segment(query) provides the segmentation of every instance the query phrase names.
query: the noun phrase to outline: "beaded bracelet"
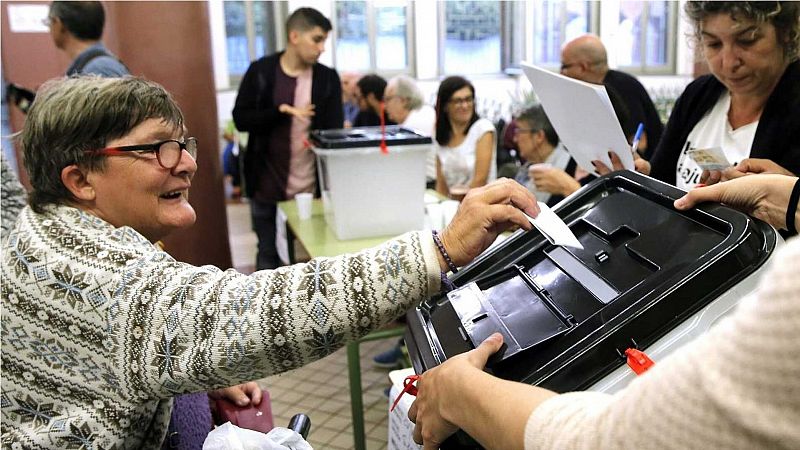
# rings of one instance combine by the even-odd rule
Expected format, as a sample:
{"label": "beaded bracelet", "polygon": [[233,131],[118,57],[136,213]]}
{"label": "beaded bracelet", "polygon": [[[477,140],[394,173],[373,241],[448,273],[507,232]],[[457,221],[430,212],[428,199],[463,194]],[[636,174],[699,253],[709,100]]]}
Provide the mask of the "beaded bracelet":
{"label": "beaded bracelet", "polygon": [[800,179],[799,177],[794,186],[790,196],[789,202],[787,206],[786,219],[786,223],[787,229],[790,235],[796,235],[797,233],[796,225],[794,220],[798,205],[798,201],[800,198]]}
{"label": "beaded bracelet", "polygon": [[458,269],[445,249],[438,234],[436,230],[432,230],[432,236],[435,243],[439,251],[445,260],[450,270],[454,274],[458,272]]}

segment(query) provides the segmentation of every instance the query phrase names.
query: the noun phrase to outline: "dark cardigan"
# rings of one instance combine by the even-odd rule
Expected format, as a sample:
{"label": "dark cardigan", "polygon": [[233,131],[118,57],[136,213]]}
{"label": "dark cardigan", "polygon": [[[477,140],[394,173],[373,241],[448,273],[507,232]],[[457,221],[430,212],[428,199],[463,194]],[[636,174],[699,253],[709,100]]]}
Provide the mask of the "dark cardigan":
{"label": "dark cardigan", "polygon": [[[268,192],[260,192],[260,196],[275,202],[285,200],[285,191],[289,174],[290,152],[269,151],[269,136],[275,126],[292,119],[289,115],[280,113],[273,99],[273,93],[279,60],[283,52],[261,58],[250,65],[241,82],[232,115],[238,131],[249,132],[247,151],[244,156],[244,173],[245,189],[248,196],[253,197],[256,187],[268,185]],[[315,114],[312,118],[311,129],[331,129],[343,127],[342,91],[339,77],[336,71],[318,63],[312,67],[312,80],[311,103],[315,105]],[[267,177],[267,183],[263,183],[260,177]]]}
{"label": "dark cardigan", "polygon": [[[795,174],[800,174],[800,62],[796,61],[789,65],[767,101],[759,122],[750,152],[750,157],[768,159],[778,164]],[[712,75],[704,75],[688,85],[676,103],[659,144],[650,162],[652,166],[651,177],[674,185],[676,181],[676,168],[682,150],[688,136],[695,126],[716,103],[726,88]]]}

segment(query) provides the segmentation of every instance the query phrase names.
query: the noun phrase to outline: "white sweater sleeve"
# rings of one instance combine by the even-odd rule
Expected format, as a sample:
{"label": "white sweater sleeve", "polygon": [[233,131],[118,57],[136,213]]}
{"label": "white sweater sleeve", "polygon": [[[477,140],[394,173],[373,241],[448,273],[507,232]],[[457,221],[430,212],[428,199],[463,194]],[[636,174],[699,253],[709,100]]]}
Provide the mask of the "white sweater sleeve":
{"label": "white sweater sleeve", "polygon": [[758,290],[742,301],[735,313],[702,337],[661,361],[624,390],[614,395],[580,392],[557,396],[543,403],[529,417],[525,432],[525,449],[609,449],[613,448],[704,449],[800,448],[800,324],[800,281],[795,264],[800,260],[800,239],[793,239],[771,260],[772,266],[765,275]]}

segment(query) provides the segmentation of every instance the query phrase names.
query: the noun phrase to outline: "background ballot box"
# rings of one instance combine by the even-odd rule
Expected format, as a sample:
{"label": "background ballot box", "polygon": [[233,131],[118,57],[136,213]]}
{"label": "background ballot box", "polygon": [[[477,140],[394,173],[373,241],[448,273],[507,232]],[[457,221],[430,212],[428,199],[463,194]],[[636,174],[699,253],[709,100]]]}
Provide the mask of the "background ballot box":
{"label": "background ballot box", "polygon": [[[313,131],[310,136],[317,158],[320,187],[325,211],[326,222],[340,240],[380,236],[394,236],[411,230],[422,229],[424,222],[425,161],[432,144],[431,138],[397,126],[387,126],[384,134],[379,126],[336,130]],[[389,152],[383,153],[379,147],[384,139]]]}
{"label": "background ballot box", "polygon": [[[504,347],[487,362],[488,370],[500,378],[527,383],[560,392],[583,390],[616,392],[636,377],[622,356],[629,347],[644,350],[656,363],[702,334],[733,310],[740,299],[753,290],[771,255],[782,240],[772,226],[720,204],[705,203],[689,211],[677,211],[672,203],[685,192],[635,172],[619,171],[600,177],[554,207],[582,244],[583,249],[551,245],[538,231],[519,231],[478,258],[451,278],[457,288],[448,293],[435,295],[407,314],[408,327],[404,336],[415,371],[419,374],[458,354],[471,350],[496,331],[504,335]],[[478,448],[476,443],[460,431],[441,448],[452,449]]]}
{"label": "background ballot box", "polygon": [[[408,394],[404,394],[393,411],[389,411],[388,438],[388,443],[387,450],[421,450],[422,446],[416,444],[413,440],[413,436],[414,424],[407,418],[408,411],[415,398],[414,396]],[[389,377],[392,385],[390,390],[388,406],[390,409],[395,400],[403,388],[403,381],[409,375],[415,374],[413,368],[397,370],[389,372]]]}

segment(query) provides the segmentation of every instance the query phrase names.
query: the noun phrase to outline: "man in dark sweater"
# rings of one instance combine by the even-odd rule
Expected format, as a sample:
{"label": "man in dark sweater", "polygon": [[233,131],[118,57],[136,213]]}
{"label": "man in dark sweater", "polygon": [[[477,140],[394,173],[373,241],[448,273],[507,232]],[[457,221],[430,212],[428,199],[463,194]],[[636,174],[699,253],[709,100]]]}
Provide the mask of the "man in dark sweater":
{"label": "man in dark sweater", "polygon": [[566,76],[595,84],[602,84],[615,90],[625,102],[631,116],[632,130],[624,129],[626,136],[633,135],[638,124],[644,123],[644,132],[638,148],[640,153],[647,159],[657,146],[663,132],[664,127],[659,115],[651,99],[643,86],[635,77],[620,71],[612,70],[608,67],[606,50],[599,37],[590,34],[581,36],[569,42],[563,47],[561,55],[561,73]]}
{"label": "man in dark sweater", "polygon": [[[354,127],[372,126],[377,126],[381,124],[381,104],[383,101],[385,89],[387,85],[387,80],[376,74],[370,74],[360,78],[356,85],[355,96],[360,110],[353,124]],[[387,118],[388,116],[384,110],[384,123],[387,124],[397,124]]]}
{"label": "man in dark sweater", "polygon": [[250,65],[241,82],[233,111],[233,118],[238,130],[250,133],[247,150],[244,156],[245,191],[250,200],[253,227],[258,237],[257,270],[279,267],[280,263],[275,243],[277,202],[293,198],[299,192],[316,192],[316,168],[314,155],[308,146],[306,138],[309,130],[343,128],[342,94],[339,76],[335,70],[318,63],[332,26],[329,20],[314,8],[298,8],[287,20],[287,46],[285,51],[261,58]]}

